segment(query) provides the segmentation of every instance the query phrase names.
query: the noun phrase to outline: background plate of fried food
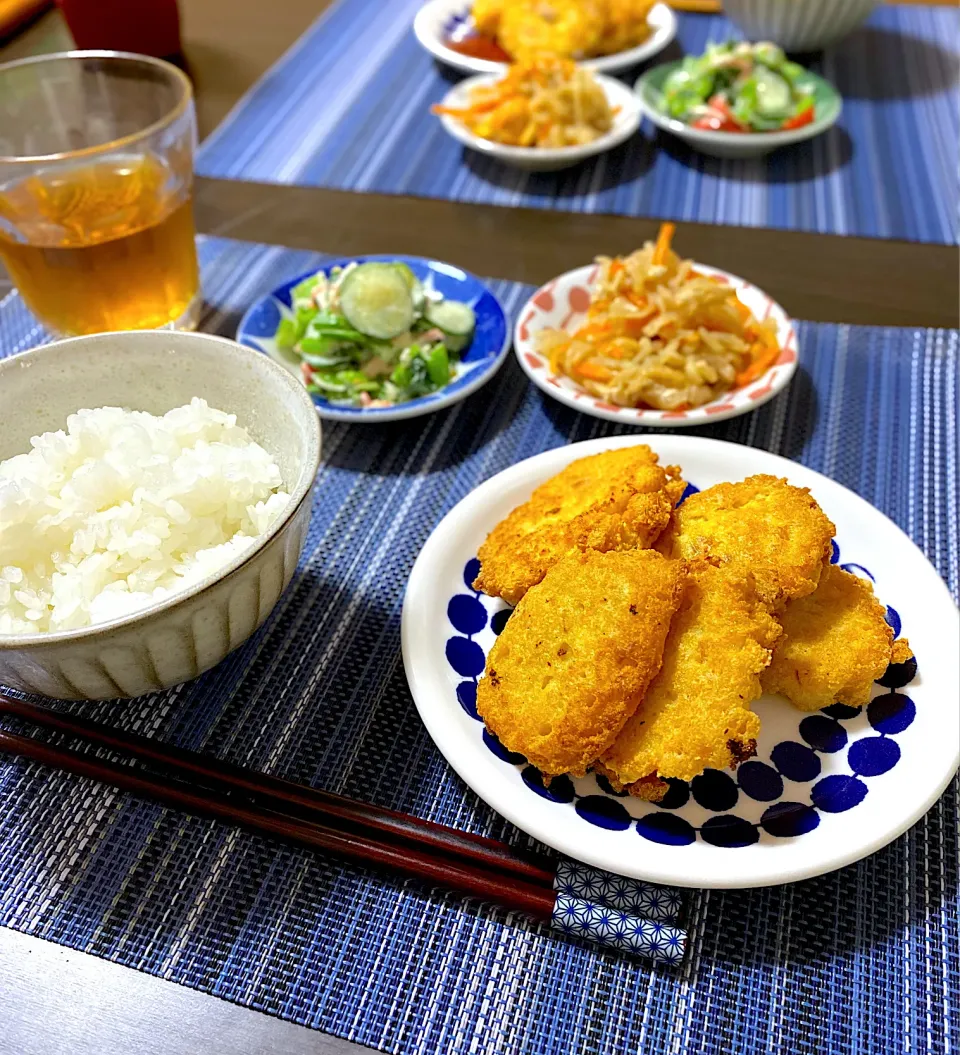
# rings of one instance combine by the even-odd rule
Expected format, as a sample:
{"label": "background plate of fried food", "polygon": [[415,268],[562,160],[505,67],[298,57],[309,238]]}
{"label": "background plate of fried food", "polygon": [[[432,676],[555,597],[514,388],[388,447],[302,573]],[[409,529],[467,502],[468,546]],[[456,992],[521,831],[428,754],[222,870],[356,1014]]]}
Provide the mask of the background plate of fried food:
{"label": "background plate of fried food", "polygon": [[797,366],[798,347],[795,326],[783,308],[750,282],[721,270],[680,258],[670,248],[673,224],[663,224],[659,238],[626,257],[599,257],[596,263],[563,274],[539,289],[519,312],[513,345],[520,365],[531,380],[548,395],[584,413],[609,420],[648,427],[679,427],[720,421],[752,411],[776,396],[791,381]]}
{"label": "background plate of fried food", "polygon": [[664,3],[647,0],[475,0],[431,0],[420,8],[414,20],[414,32],[421,45],[439,61],[461,71],[473,73],[505,73],[508,62],[546,54],[573,59],[596,71],[612,73],[631,68],[659,53],[673,40],[678,29],[675,13]]}
{"label": "background plate of fried food", "polygon": [[703,887],[759,886],[808,878],[859,860],[899,836],[936,801],[958,765],[957,609],[934,568],[901,530],[857,495],[814,471],[757,449],[695,437],[652,435],[599,439],[547,451],[499,473],[462,500],[434,530],[412,569],[404,603],[402,637],[405,671],[420,715],[442,754],[482,799],[534,838],[592,866],[656,882]]}
{"label": "background plate of fried food", "polygon": [[584,69],[567,60],[541,58],[511,66],[505,75],[477,75],[457,84],[434,109],[447,132],[466,146],[509,165],[530,171],[554,171],[569,167],[615,147],[636,133],[641,117],[638,97],[618,80]]}

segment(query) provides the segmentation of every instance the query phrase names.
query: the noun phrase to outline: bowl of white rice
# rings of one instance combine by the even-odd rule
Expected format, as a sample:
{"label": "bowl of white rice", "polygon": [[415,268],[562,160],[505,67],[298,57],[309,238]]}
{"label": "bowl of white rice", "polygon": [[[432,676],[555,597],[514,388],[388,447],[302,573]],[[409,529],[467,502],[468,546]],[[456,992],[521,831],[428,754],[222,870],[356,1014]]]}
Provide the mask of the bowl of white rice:
{"label": "bowl of white rice", "polygon": [[139,696],[189,680],[216,665],[266,620],[295,572],[310,521],[310,493],[320,462],[320,423],[311,399],[297,379],[264,356],[226,339],[202,334],[142,331],[93,335],[60,341],[0,361],[0,685],[56,698],[95,699]]}

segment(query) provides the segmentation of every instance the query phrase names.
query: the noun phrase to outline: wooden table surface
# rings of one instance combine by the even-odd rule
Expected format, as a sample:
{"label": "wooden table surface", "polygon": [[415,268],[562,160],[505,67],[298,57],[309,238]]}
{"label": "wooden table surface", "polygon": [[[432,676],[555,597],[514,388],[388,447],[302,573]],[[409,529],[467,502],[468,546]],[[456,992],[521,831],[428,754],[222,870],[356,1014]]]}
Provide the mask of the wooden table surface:
{"label": "wooden table surface", "polygon": [[[442,257],[485,275],[538,283],[601,252],[632,249],[656,229],[656,221],[640,218],[558,213],[201,178],[197,188],[197,227],[206,233],[339,253],[401,252]],[[0,1055],[351,1055],[371,1050],[251,1011],[115,964],[0,928]],[[960,316],[957,247],[685,223],[677,236],[681,251],[751,279],[789,305],[796,317],[837,322],[956,327]],[[201,137],[214,129],[238,99],[290,46],[325,7],[327,0],[181,0],[184,48],[195,85]],[[51,10],[0,48],[0,62],[73,46],[60,14]]]}

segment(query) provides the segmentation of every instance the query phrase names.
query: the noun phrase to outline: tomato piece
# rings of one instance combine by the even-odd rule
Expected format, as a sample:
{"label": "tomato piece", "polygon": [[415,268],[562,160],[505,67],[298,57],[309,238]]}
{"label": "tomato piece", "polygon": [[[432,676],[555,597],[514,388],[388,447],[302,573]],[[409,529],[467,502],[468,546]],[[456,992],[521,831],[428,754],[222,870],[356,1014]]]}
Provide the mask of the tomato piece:
{"label": "tomato piece", "polygon": [[723,117],[706,115],[697,119],[690,127],[704,130],[740,133],[745,131],[744,127],[734,120]]}
{"label": "tomato piece", "polygon": [[726,100],[722,94],[718,93],[709,99],[707,105],[722,114],[726,119],[732,119],[732,113]]}
{"label": "tomato piece", "polygon": [[792,118],[786,121],[782,126],[782,130],[790,130],[802,127],[813,122],[815,115],[815,108],[812,103]]}

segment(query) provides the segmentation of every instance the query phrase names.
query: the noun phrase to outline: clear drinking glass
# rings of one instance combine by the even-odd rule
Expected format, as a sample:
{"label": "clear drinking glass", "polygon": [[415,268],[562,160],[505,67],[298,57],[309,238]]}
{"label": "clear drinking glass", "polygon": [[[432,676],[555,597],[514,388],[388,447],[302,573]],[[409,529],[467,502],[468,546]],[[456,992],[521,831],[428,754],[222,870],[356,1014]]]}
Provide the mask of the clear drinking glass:
{"label": "clear drinking glass", "polygon": [[28,306],[49,329],[62,336],[129,329],[193,329],[201,306],[192,204],[193,172],[196,126],[191,84],[181,70],[159,59],[119,52],[77,51],[27,59],[0,66],[0,257]]}

